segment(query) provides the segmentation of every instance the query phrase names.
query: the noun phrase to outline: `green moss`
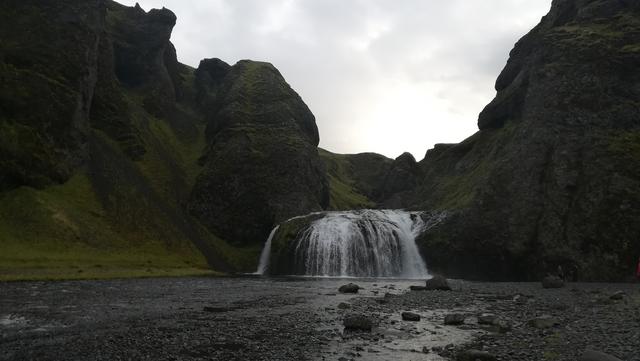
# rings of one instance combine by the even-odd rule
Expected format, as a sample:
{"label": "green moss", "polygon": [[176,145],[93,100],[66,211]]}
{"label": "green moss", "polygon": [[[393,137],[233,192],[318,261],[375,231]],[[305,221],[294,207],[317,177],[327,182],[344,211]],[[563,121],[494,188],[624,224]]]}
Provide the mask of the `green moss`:
{"label": "green moss", "polygon": [[635,131],[631,132],[623,132],[608,138],[609,144],[609,150],[616,155],[616,158],[621,158],[631,162],[638,163],[640,162],[640,131]]}
{"label": "green moss", "polygon": [[344,182],[332,175],[329,176],[330,192],[330,210],[343,210],[356,209],[371,208],[375,207],[375,203],[371,201],[365,196],[361,194],[351,185]]}
{"label": "green moss", "polygon": [[128,263],[120,266],[95,264],[89,264],[82,266],[68,266],[64,265],[56,267],[54,266],[26,268],[21,265],[15,265],[9,268],[4,268],[0,267],[0,281],[56,280],[97,279],[132,278],[163,277],[209,276],[222,276],[223,274],[209,269],[184,267],[172,268],[159,268],[152,266],[146,266],[143,264],[138,267],[132,267]]}
{"label": "green moss", "polygon": [[633,44],[625,45],[622,49],[623,52],[634,53],[640,53],[640,44],[636,43],[637,44]]}
{"label": "green moss", "polygon": [[255,245],[244,247],[235,247],[228,244],[228,243],[217,238],[216,247],[225,259],[233,268],[239,272],[243,272],[247,273],[255,271],[257,268],[260,255],[262,249],[262,245]]}
{"label": "green moss", "polygon": [[272,240],[270,259],[271,271],[275,274],[290,271],[291,268],[286,263],[292,261],[293,242],[292,241],[296,239],[299,233],[303,231],[312,223],[318,219],[322,218],[323,214],[314,214],[303,217],[295,218],[287,221],[279,225],[279,227]]}
{"label": "green moss", "polygon": [[625,34],[616,27],[615,29],[611,24],[573,24],[555,28],[554,31],[568,33],[572,34],[576,38],[592,38],[597,36],[601,36],[613,38],[617,38],[621,37]]}
{"label": "green moss", "polygon": [[322,149],[318,149],[319,154],[324,163],[329,175],[330,195],[330,210],[343,210],[369,208],[374,208],[376,204],[358,190],[351,166],[347,155],[335,154]]}
{"label": "green moss", "polygon": [[49,187],[42,191],[26,187],[3,193],[0,197],[0,268],[4,279],[66,278],[105,277],[147,274],[151,275],[198,271],[204,273],[210,271],[202,255],[188,243],[168,247],[163,242],[140,238],[136,235],[123,235],[111,223],[96,196],[86,175],[78,174],[62,185]]}
{"label": "green moss", "polygon": [[147,120],[149,133],[145,134],[144,140],[148,150],[138,163],[142,171],[151,182],[158,193],[163,195],[169,201],[175,202],[175,190],[177,183],[184,183],[180,185],[185,189],[190,189],[193,185],[197,176],[202,170],[197,161],[205,147],[204,130],[202,125],[198,125],[198,135],[195,142],[187,143],[180,141],[168,124],[163,120],[151,117]]}
{"label": "green moss", "polygon": [[489,176],[491,162],[485,159],[479,163],[467,174],[459,174],[443,177],[438,181],[437,186],[443,197],[436,208],[440,210],[450,210],[463,209],[468,207],[474,199],[477,185],[481,183],[481,179],[485,179]]}

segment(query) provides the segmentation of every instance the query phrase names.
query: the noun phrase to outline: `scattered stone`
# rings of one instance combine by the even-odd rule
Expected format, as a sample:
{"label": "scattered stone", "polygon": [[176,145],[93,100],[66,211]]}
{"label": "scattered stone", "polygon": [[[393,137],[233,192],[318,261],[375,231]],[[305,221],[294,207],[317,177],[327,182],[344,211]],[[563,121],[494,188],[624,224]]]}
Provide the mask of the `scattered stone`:
{"label": "scattered stone", "polygon": [[422,354],[423,353],[427,354],[430,353],[430,351],[428,347],[427,346],[423,346],[422,350]]}
{"label": "scattered stone", "polygon": [[564,281],[560,278],[556,276],[548,276],[543,279],[542,284],[543,288],[547,289],[560,288],[564,287]]}
{"label": "scattered stone", "polygon": [[441,290],[450,291],[451,289],[446,278],[441,276],[434,276],[434,277],[426,281],[426,284],[425,289],[428,290]]}
{"label": "scattered stone", "polygon": [[357,285],[352,283],[348,283],[350,284],[343,285],[339,287],[338,291],[341,293],[352,293],[354,294],[359,292],[357,291],[361,288]]}
{"label": "scattered stone", "polygon": [[350,309],[351,307],[351,305],[347,303],[341,302],[338,306],[337,305],[338,309]]}
{"label": "scattered stone", "polygon": [[358,331],[365,331],[369,332],[373,329],[373,324],[372,320],[368,317],[360,314],[351,314],[344,317],[343,323],[345,330]]}
{"label": "scattered stone", "polygon": [[213,306],[205,306],[202,311],[214,313],[219,313],[228,312],[233,310],[234,309],[229,307]]}
{"label": "scattered stone", "polygon": [[427,289],[428,288],[424,286],[420,286],[412,285],[408,288],[413,291],[426,291]]}
{"label": "scattered stone", "polygon": [[514,302],[520,305],[524,305],[524,304],[528,303],[528,298],[523,295],[517,294],[511,299],[514,301]]}
{"label": "scattered stone", "polygon": [[509,322],[510,321],[497,319],[492,324],[492,325],[498,333],[505,333],[511,331],[512,327],[511,323]]}
{"label": "scattered stone", "polygon": [[530,326],[538,329],[545,329],[554,327],[559,325],[560,323],[558,319],[554,317],[548,315],[545,315],[529,320],[528,323]]}
{"label": "scattered stone", "polygon": [[491,325],[497,320],[497,316],[493,314],[483,314],[479,316],[478,317],[478,324]]}
{"label": "scattered stone", "polygon": [[470,349],[472,350],[466,350],[459,353],[456,358],[457,361],[493,361],[497,360],[495,356],[489,353],[484,351],[476,350]]}
{"label": "scattered stone", "polygon": [[421,317],[421,316],[415,313],[409,312],[402,312],[402,319],[405,321],[420,321]]}
{"label": "scattered stone", "polygon": [[621,300],[625,297],[625,293],[623,291],[620,291],[616,292],[609,297],[612,300]]}
{"label": "scattered stone", "polygon": [[590,350],[588,350],[584,352],[584,354],[580,357],[579,361],[623,361],[618,358],[604,353]]}
{"label": "scattered stone", "polygon": [[444,323],[446,325],[459,325],[463,324],[466,318],[467,317],[463,314],[458,313],[454,313],[452,314],[448,314],[445,316]]}

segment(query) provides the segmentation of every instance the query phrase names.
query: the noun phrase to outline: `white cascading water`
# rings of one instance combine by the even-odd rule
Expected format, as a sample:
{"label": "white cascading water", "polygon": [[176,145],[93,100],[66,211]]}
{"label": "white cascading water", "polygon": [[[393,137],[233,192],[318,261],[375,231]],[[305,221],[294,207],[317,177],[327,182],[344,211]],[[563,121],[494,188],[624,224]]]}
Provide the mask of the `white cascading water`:
{"label": "white cascading water", "polygon": [[[438,214],[427,218],[427,223],[422,219],[423,212],[409,212],[401,210],[360,210],[344,212],[325,212],[324,217],[314,221],[298,235],[294,242],[293,263],[294,273],[313,276],[354,277],[388,277],[423,278],[428,276],[427,268],[415,244],[415,239],[420,233],[441,221],[446,215]],[[278,229],[273,229],[262,253],[258,273],[263,274],[267,271],[271,240]]]}
{"label": "white cascading water", "polygon": [[264,275],[267,269],[269,262],[271,247],[272,240],[279,227],[279,224],[271,231],[269,236],[261,253],[258,268],[255,274]]}

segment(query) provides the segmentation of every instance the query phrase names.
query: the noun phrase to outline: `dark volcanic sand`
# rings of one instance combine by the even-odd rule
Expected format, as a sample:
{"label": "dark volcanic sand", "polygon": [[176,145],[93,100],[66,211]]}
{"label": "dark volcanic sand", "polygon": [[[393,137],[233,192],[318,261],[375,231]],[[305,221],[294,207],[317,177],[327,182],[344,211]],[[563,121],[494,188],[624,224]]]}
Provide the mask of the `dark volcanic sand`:
{"label": "dark volcanic sand", "polygon": [[[438,353],[453,359],[457,351],[470,347],[487,350],[502,360],[574,360],[587,348],[605,351],[626,361],[640,361],[640,285],[622,284],[570,284],[563,289],[543,290],[538,283],[488,283],[452,282],[455,291],[406,291],[410,284],[420,285],[421,281],[228,278],[175,278],[98,281],[0,283],[0,360],[317,360],[442,360]],[[375,327],[371,333],[343,333],[342,317],[353,311],[373,316]],[[512,331],[500,334],[478,324],[475,316],[484,312],[494,313],[512,325]],[[543,314],[557,317],[558,325],[548,329],[535,329],[526,322]],[[469,316],[462,326],[444,326],[444,314],[458,311]],[[351,281],[365,288],[357,295],[336,294],[339,286]],[[400,314],[404,311],[412,311],[423,316],[419,322],[402,321]],[[627,292],[621,301],[608,299],[616,291]],[[349,304],[349,310],[338,307],[339,303]]]}

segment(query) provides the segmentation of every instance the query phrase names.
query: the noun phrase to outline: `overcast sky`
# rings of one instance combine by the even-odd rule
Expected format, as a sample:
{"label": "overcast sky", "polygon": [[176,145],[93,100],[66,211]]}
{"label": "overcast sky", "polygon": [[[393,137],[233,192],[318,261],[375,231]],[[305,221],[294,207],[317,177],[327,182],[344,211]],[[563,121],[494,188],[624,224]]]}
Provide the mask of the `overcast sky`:
{"label": "overcast sky", "polygon": [[[478,113],[495,96],[494,83],[515,42],[537,24],[550,8],[551,0],[223,0],[141,0],[140,5],[146,10],[165,6],[176,13],[178,20],[172,36],[180,62],[196,67],[201,59],[215,57],[232,64],[242,59],[269,61],[277,67],[291,86],[299,93],[315,115],[321,138],[320,146],[334,152],[349,153],[372,151],[394,158],[408,150],[419,160],[436,143],[458,142],[475,133]],[[136,1],[124,0],[125,4],[134,5]]]}

